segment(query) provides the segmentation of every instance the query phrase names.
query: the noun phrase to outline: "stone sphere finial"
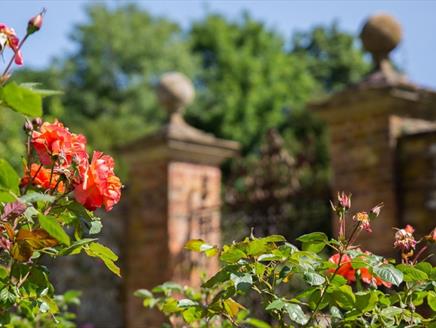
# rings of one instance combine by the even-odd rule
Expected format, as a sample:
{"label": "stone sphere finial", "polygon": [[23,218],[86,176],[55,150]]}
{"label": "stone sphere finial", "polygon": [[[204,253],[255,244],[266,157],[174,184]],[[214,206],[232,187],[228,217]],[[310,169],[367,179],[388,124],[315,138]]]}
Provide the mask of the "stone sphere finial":
{"label": "stone sphere finial", "polygon": [[363,27],[360,36],[366,50],[371,53],[375,61],[376,65],[379,65],[382,60],[387,59],[389,54],[399,43],[402,37],[402,29],[400,24],[396,19],[389,15],[385,14],[377,14],[369,18]]}
{"label": "stone sphere finial", "polygon": [[157,96],[160,103],[169,113],[171,115],[175,113],[182,113],[185,107],[190,104],[193,100],[195,95],[194,88],[190,79],[183,74],[178,72],[170,72],[162,75],[162,76],[157,87]]}

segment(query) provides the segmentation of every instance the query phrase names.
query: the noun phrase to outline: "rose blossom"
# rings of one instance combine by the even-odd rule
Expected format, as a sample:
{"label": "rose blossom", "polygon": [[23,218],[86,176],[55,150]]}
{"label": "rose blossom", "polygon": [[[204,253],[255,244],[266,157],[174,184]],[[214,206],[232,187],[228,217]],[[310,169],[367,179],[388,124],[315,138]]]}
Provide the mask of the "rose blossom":
{"label": "rose blossom", "polygon": [[88,162],[88,155],[86,151],[86,139],[83,135],[71,133],[64,125],[56,120],[54,123],[44,122],[38,131],[33,131],[32,136],[31,143],[37,153],[42,164],[49,167],[53,165],[54,158],[56,158],[60,166],[66,167],[74,163],[77,167],[80,174],[83,175],[86,170]]}
{"label": "rose blossom", "polygon": [[58,182],[60,178],[60,175],[54,172],[52,178],[51,176],[52,174],[51,169],[48,169],[35,163],[32,163],[30,169],[30,171],[27,169],[24,176],[21,180],[20,186],[24,186],[30,183],[33,185],[40,187],[44,189],[53,189],[57,186],[57,191],[62,193],[64,190],[64,185],[62,181]]}
{"label": "rose blossom", "polygon": [[[346,253],[342,257],[340,266],[336,273],[344,277],[349,283],[356,282],[356,271],[360,272],[360,277],[363,282],[368,284],[372,284],[376,286],[384,285],[389,288],[393,285],[392,284],[372,275],[367,268],[362,268],[355,270],[352,266],[351,259]],[[329,258],[329,261],[337,265],[339,264],[340,253],[337,253]],[[331,274],[337,270],[333,268],[328,270]],[[366,254],[370,254],[368,251]]]}
{"label": "rose blossom", "polygon": [[[338,268],[337,273],[347,279],[348,282],[354,282],[355,280],[355,270],[352,268],[351,261],[350,257],[348,255],[344,254],[341,260],[339,270]],[[335,254],[329,258],[329,261],[337,265],[339,264],[340,255],[341,254],[337,253]],[[336,271],[336,269],[329,269],[328,271],[332,273]]]}
{"label": "rose blossom", "polygon": [[17,65],[22,65],[23,63],[23,58],[20,50],[19,49],[19,40],[13,28],[9,28],[6,24],[0,23],[0,41],[3,41],[0,48],[0,52],[1,52],[4,45],[8,46],[12,49],[15,54],[15,56],[14,60]]}
{"label": "rose blossom", "polygon": [[104,205],[106,211],[110,211],[115,204],[119,201],[121,194],[121,188],[122,186],[119,178],[114,173],[114,162],[112,157],[97,151],[94,151],[92,160],[84,175],[82,182],[75,187],[75,196],[76,200],[90,210],[94,210]]}
{"label": "rose blossom", "polygon": [[415,249],[417,243],[413,235],[414,229],[412,226],[408,225],[403,229],[398,229],[396,233],[395,234],[395,238],[394,247],[397,248],[401,249],[403,251],[408,252]]}
{"label": "rose blossom", "polygon": [[359,212],[352,218],[356,221],[360,222],[360,227],[364,230],[368,232],[372,232],[372,230],[370,224],[369,215],[365,212]]}

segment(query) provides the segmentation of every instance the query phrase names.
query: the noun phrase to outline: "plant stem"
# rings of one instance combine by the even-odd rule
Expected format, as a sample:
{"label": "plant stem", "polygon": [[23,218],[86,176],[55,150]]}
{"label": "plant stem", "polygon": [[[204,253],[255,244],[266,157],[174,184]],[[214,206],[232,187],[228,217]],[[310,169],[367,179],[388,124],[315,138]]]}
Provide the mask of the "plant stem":
{"label": "plant stem", "polygon": [[342,265],[342,259],[345,254],[345,252],[348,248],[356,232],[360,226],[360,225],[359,221],[355,226],[350,236],[343,247],[339,249],[339,257],[338,264],[331,278],[326,284],[323,288],[320,295],[320,298],[317,303],[314,310],[311,315],[307,324],[306,325],[311,323],[313,320],[325,295],[326,291],[330,284],[330,281],[333,280]]}

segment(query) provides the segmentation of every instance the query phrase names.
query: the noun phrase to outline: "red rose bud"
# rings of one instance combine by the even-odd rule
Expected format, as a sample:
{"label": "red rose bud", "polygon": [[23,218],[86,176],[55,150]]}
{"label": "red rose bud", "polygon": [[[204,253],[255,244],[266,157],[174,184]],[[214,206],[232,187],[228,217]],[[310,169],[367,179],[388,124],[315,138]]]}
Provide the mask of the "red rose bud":
{"label": "red rose bud", "polygon": [[42,26],[43,22],[43,15],[44,15],[46,11],[44,8],[39,14],[33,17],[29,20],[27,30],[27,34],[29,35],[35,32],[39,31]]}

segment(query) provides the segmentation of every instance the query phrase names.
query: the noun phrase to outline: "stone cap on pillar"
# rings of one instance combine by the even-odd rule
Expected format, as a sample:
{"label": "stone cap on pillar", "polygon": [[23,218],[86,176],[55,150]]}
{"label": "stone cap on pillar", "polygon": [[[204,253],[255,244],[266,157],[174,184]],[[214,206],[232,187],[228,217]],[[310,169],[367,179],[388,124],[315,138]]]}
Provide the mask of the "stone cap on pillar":
{"label": "stone cap on pillar", "polygon": [[157,96],[161,106],[165,108],[169,115],[166,124],[154,134],[146,136],[122,148],[122,153],[126,155],[127,159],[146,161],[153,160],[157,158],[165,158],[169,160],[177,160],[203,164],[218,165],[224,160],[236,155],[241,147],[238,142],[216,138],[215,136],[190,126],[183,118],[183,110],[193,101],[195,92],[191,81],[183,74],[176,72],[170,72],[162,76],[156,89]]}
{"label": "stone cap on pillar", "polygon": [[323,110],[331,108],[345,107],[351,104],[365,101],[369,99],[379,101],[381,97],[390,97],[411,102],[417,102],[422,100],[431,98],[431,102],[436,102],[436,93],[434,90],[423,88],[409,81],[407,76],[397,71],[393,66],[389,58],[390,52],[395,49],[402,39],[402,29],[400,23],[394,18],[387,14],[378,14],[368,18],[361,31],[360,36],[364,48],[371,54],[373,61],[373,70],[365,77],[360,81],[345,88],[345,89],[319,101],[313,102],[309,105],[312,109],[319,111],[321,115]]}

